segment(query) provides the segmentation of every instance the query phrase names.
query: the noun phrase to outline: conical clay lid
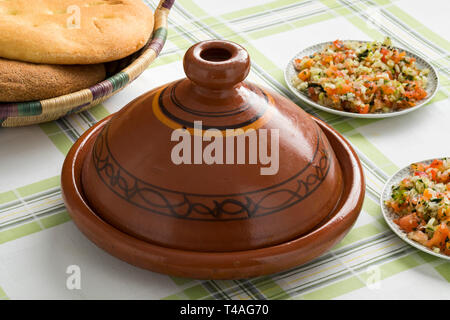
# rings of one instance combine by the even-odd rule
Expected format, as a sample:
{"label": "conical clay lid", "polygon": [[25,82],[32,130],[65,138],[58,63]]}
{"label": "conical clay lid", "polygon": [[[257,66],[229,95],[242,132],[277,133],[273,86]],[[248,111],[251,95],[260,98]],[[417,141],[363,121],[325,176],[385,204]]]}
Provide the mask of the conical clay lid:
{"label": "conical clay lid", "polygon": [[250,59],[245,49],[232,42],[214,40],[199,43],[188,49],[184,59],[184,67],[187,77],[150,91],[130,103],[114,116],[99,135],[85,161],[82,173],[83,191],[90,205],[101,218],[122,231],[140,239],[166,247],[197,251],[223,252],[245,250],[275,245],[295,238],[312,230],[332,212],[340,198],[343,186],[340,165],[325,135],[308,114],[289,100],[270,90],[244,80],[250,70]]}

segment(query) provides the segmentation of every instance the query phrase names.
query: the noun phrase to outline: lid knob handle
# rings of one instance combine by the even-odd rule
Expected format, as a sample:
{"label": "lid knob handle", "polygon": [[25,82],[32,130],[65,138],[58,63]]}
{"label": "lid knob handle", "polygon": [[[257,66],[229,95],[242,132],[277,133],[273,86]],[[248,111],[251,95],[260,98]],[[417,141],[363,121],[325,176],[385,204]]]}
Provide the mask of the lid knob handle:
{"label": "lid knob handle", "polygon": [[198,85],[204,87],[211,89],[223,89],[232,87],[241,82],[246,78],[250,70],[250,58],[247,51],[242,47],[234,42],[218,40],[208,40],[193,45],[186,53],[184,57],[184,69],[186,74],[189,79]]}

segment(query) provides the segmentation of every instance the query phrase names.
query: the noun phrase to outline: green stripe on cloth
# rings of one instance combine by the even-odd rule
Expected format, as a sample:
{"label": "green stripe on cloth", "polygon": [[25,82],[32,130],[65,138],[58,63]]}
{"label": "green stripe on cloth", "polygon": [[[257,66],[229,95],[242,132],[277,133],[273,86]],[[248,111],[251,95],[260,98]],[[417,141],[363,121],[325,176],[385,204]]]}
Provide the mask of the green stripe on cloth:
{"label": "green stripe on cloth", "polygon": [[381,227],[386,230],[390,228],[389,227],[385,219],[383,218],[385,217],[380,216],[382,217],[380,217],[377,219],[376,220]]}
{"label": "green stripe on cloth", "polygon": [[256,14],[264,12],[272,9],[276,9],[306,1],[304,0],[276,0],[278,1],[267,2],[269,3],[254,6],[224,14],[221,15],[221,18],[227,20],[231,20],[243,17],[247,17]]}
{"label": "green stripe on cloth", "polygon": [[149,67],[149,69],[150,69],[172,63],[180,60],[180,55],[176,53],[168,55],[162,55],[157,58]]}
{"label": "green stripe on cloth", "polygon": [[[344,280],[339,281],[332,284],[300,296],[302,299],[332,299],[364,287],[371,274],[367,272],[360,272],[356,276],[352,276]],[[414,253],[386,263],[378,266],[380,269],[380,280],[386,279],[403,271],[414,268],[424,263],[423,261],[419,261],[418,255]]]}
{"label": "green stripe on cloth", "polygon": [[433,262],[439,259],[439,258],[433,255],[431,255],[427,253],[422,251],[418,251],[417,253],[417,257],[418,256],[427,263]]}
{"label": "green stripe on cloth", "polygon": [[249,33],[248,36],[252,39],[256,40],[262,38],[272,35],[277,34],[288,31],[293,30],[293,27],[289,24],[282,24],[282,23],[275,26],[268,28],[263,28],[259,30]]}
{"label": "green stripe on cloth", "polygon": [[371,237],[380,233],[385,230],[383,230],[377,227],[371,223],[370,223],[363,226],[352,228],[349,232],[340,243],[337,244],[333,249],[333,250],[341,248],[358,241]]}
{"label": "green stripe on cloth", "polygon": [[179,286],[183,286],[196,280],[185,278],[176,277],[170,276],[171,280],[177,285]]}
{"label": "green stripe on cloth", "polygon": [[71,221],[71,219],[67,211],[65,211],[60,213],[49,216],[50,217],[45,217],[41,219],[40,220],[44,228],[48,229],[49,228],[62,224],[66,222]]}
{"label": "green stripe on cloth", "polygon": [[249,37],[253,39],[258,39],[275,34],[283,32],[310,25],[320,22],[335,18],[335,16],[330,13],[321,14],[299,20],[294,21],[287,23],[280,23],[275,26],[267,28],[263,28],[259,30],[249,33]]}
{"label": "green stripe on cloth", "polygon": [[336,10],[335,11],[336,13],[342,16],[344,16],[352,14],[352,12],[347,8],[338,3],[336,0],[320,0],[321,3],[325,5],[330,9]]}
{"label": "green stripe on cloth", "polygon": [[36,222],[32,222],[30,223],[2,231],[0,233],[0,244],[1,244],[32,234],[41,231],[42,229],[38,223]]}
{"label": "green stripe on cloth", "polygon": [[357,133],[349,136],[346,136],[348,140],[352,143],[371,160],[381,169],[387,173],[387,174],[391,175],[396,172],[399,168],[393,163],[382,153],[374,146],[360,133]]}
{"label": "green stripe on cloth", "polygon": [[89,110],[88,112],[98,121],[108,116],[111,113],[101,104],[98,105],[90,109]]}
{"label": "green stripe on cloth", "polygon": [[17,188],[18,193],[22,197],[26,197],[43,191],[47,190],[51,188],[55,188],[60,186],[60,176],[55,176],[50,178],[49,178],[29,185]]}
{"label": "green stripe on cloth", "polygon": [[449,96],[444,91],[440,90],[438,90],[436,94],[430,102],[431,103],[438,102],[449,98]]}
{"label": "green stripe on cloth", "polygon": [[67,136],[66,134],[62,132],[61,128],[58,126],[56,122],[48,122],[50,123],[39,124],[39,127],[46,133],[48,137],[56,147],[62,154],[66,155],[70,149],[73,143],[72,142]]}
{"label": "green stripe on cloth", "polygon": [[322,288],[300,296],[294,298],[297,299],[315,300],[322,299],[331,299],[350,292],[361,288],[365,286],[365,285],[361,280],[354,276],[337,282]]}
{"label": "green stripe on cloth", "polygon": [[175,4],[179,3],[188,10],[194,15],[199,18],[201,17],[208,16],[208,14],[198,5],[193,1],[191,0],[178,0]]}
{"label": "green stripe on cloth", "polygon": [[[176,45],[177,48],[182,49],[186,49],[188,48],[193,44],[184,38],[183,33],[185,32],[182,28],[178,26],[173,26],[173,30],[177,32],[173,34],[168,37],[168,41]],[[159,56],[155,61],[155,62],[159,60]]]}
{"label": "green stripe on cloth", "polygon": [[[256,6],[250,7],[224,14],[221,15],[221,18],[225,20],[231,20],[239,18],[247,17],[256,14],[261,13],[266,11],[267,9],[266,5],[258,5]],[[292,0],[293,3],[296,0]]]}
{"label": "green stripe on cloth", "polygon": [[61,131],[61,130],[57,124],[55,123],[57,122],[47,122],[39,125],[40,127],[44,132],[44,133],[48,135],[55,134]]}
{"label": "green stripe on cloth", "polygon": [[268,299],[279,299],[277,300],[285,299],[289,299],[290,295],[285,292],[282,287],[278,285],[275,281],[268,276],[264,277],[262,277],[255,280],[251,280],[255,287]]}
{"label": "green stripe on cloth", "polygon": [[64,133],[59,133],[48,137],[54,144],[62,154],[66,155],[69,151],[72,146],[72,143]]}
{"label": "green stripe on cloth", "polygon": [[450,42],[445,39],[428,28],[418,20],[413,17],[397,6],[396,5],[392,5],[385,8],[390,12],[402,21],[406,23],[409,27],[424,36],[427,40],[431,40],[436,44],[444,48],[445,50],[450,51]]}
{"label": "green stripe on cloth", "polygon": [[8,300],[9,298],[3,289],[0,287],[0,300]]}
{"label": "green stripe on cloth", "polygon": [[450,263],[448,262],[446,262],[442,264],[435,267],[435,270],[448,282],[450,282]]}
{"label": "green stripe on cloth", "polygon": [[345,7],[336,0],[321,0],[322,3],[332,9],[338,14],[345,17],[347,20],[360,30],[367,34],[367,35],[373,39],[381,39],[384,37],[382,33],[375,29],[369,27],[366,21],[357,16],[353,15],[353,11],[346,7]]}
{"label": "green stripe on cloth", "polygon": [[204,298],[210,295],[208,291],[201,285],[196,285],[192,287],[187,289],[186,289],[179,293],[174,294],[167,297],[163,298],[163,300],[184,300],[189,299],[193,300],[200,299]]}
{"label": "green stripe on cloth", "polygon": [[346,133],[347,132],[354,130],[354,127],[352,126],[347,122],[340,122],[338,123],[333,125],[334,128],[342,134]]}
{"label": "green stripe on cloth", "polygon": [[383,5],[387,5],[391,3],[390,0],[374,0],[372,1],[381,6]]}
{"label": "green stripe on cloth", "polygon": [[375,218],[379,218],[382,217],[380,205],[369,198],[367,197],[365,197],[363,205],[363,210]]}
{"label": "green stripe on cloth", "polygon": [[50,216],[39,219],[40,224],[36,221],[31,222],[15,227],[1,231],[0,232],[0,244],[15,240],[35,233],[43,230],[43,227],[45,230],[72,220],[66,211],[60,213],[54,214]]}
{"label": "green stripe on cloth", "polygon": [[6,192],[0,193],[0,204],[2,204],[6,203],[11,202],[17,199],[17,198],[13,191],[8,191]]}
{"label": "green stripe on cloth", "polygon": [[[34,195],[60,186],[60,175],[41,180],[28,185],[22,186],[16,189],[20,197],[26,197]],[[12,190],[0,194],[0,203],[10,202],[18,199],[15,194]]]}

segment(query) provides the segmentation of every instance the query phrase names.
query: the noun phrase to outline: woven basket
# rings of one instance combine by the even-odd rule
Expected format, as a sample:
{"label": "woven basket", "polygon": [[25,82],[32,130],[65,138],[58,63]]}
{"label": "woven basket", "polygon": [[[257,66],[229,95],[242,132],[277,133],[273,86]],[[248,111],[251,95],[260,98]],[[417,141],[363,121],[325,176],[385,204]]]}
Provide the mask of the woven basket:
{"label": "woven basket", "polygon": [[153,33],[146,46],[134,54],[126,58],[106,65],[108,74],[114,74],[105,80],[91,87],[69,94],[45,100],[20,103],[0,103],[0,123],[2,127],[6,127],[25,126],[54,120],[67,115],[84,111],[104,101],[125,87],[139,76],[157,58],[163,47],[167,37],[168,14],[175,0],[161,0],[154,14],[155,23]]}

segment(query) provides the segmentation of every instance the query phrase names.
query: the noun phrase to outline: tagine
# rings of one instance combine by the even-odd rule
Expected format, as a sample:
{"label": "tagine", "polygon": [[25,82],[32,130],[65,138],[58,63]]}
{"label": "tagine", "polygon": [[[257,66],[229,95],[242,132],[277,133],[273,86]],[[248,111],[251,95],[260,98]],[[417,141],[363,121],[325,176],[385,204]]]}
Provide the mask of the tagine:
{"label": "tagine", "polygon": [[[234,42],[211,40],[196,44],[187,51],[184,60],[184,69],[187,77],[152,90],[134,100],[113,116],[101,122],[84,135],[69,154],[63,169],[63,189],[66,202],[74,220],[92,240],[110,252],[134,264],[153,270],[184,276],[217,278],[241,276],[222,273],[211,265],[210,273],[184,273],[181,267],[163,268],[166,261],[153,251],[145,252],[144,246],[148,245],[157,251],[186,257],[191,254],[211,258],[220,265],[220,256],[245,252],[257,252],[280,246],[315,232],[344,211],[347,216],[334,223],[328,241],[311,248],[303,258],[311,258],[319,254],[342,237],[354,221],[361,208],[364,186],[360,165],[351,148],[330,128],[310,116],[291,101],[272,91],[245,80],[250,70],[250,59],[246,50]],[[108,245],[105,237],[120,235],[123,242]],[[102,224],[102,235],[94,233],[92,223]],[[89,222],[80,217],[84,214],[95,215],[96,219]],[[74,203],[71,189],[75,192],[83,208]],[[264,271],[245,273],[241,277],[266,273],[268,269]],[[238,270],[241,262],[236,259],[234,268]],[[136,246],[132,252],[124,246]],[[200,265],[193,259],[190,263]],[[334,152],[339,149],[338,158]],[[357,193],[348,195],[356,189]]]}

